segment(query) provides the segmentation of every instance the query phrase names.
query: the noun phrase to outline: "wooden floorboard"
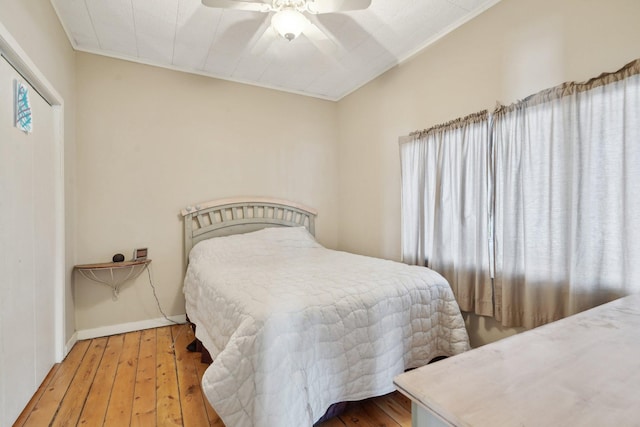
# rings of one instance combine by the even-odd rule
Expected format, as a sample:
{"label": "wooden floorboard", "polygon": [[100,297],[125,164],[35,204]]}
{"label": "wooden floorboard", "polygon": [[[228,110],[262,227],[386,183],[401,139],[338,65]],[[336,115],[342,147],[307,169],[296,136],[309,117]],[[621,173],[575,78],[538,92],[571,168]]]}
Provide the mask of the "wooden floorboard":
{"label": "wooden floorboard", "polygon": [[50,383],[53,378],[60,367],[60,364],[55,364],[51,369],[34,395],[30,401],[19,416],[15,423],[14,422],[14,427],[22,427],[26,421]]}
{"label": "wooden floorboard", "polygon": [[[393,426],[404,425],[399,423],[386,413],[378,406],[374,400],[369,399],[364,401],[351,404],[343,414],[339,415],[339,419],[348,427],[366,427]],[[410,421],[408,425],[410,426]]]}
{"label": "wooden floorboard", "polygon": [[79,425],[88,426],[101,426],[104,422],[108,404],[111,397],[118,364],[124,343],[124,334],[108,336],[105,351],[98,367],[98,370],[90,389],[79,421]]}
{"label": "wooden floorboard", "polygon": [[[156,426],[225,427],[203,394],[200,385],[207,365],[200,363],[199,354],[186,352],[186,345],[194,339],[192,329],[182,324],[78,342],[63,362],[53,368],[13,426],[130,426],[151,427]],[[348,404],[344,413],[315,426],[317,427],[411,427],[410,400],[396,392],[381,397]]]}
{"label": "wooden floorboard", "polygon": [[[186,427],[194,427],[207,426],[209,422],[206,409],[204,404],[205,400],[202,393],[200,384],[201,378],[199,378],[195,363],[199,363],[200,355],[196,353],[187,352],[186,347],[191,341],[188,331],[190,329],[188,325],[181,325],[172,327],[175,345],[175,351],[177,366],[178,383],[183,416],[183,425]],[[184,416],[184,414],[189,414],[189,416]]]}
{"label": "wooden floorboard", "polygon": [[[208,419],[210,427],[225,427],[224,424],[218,415],[205,398],[205,408],[207,412]],[[198,378],[202,379],[204,372],[208,366],[207,364],[199,363],[199,353],[195,353],[197,360],[195,363],[198,374]]]}
{"label": "wooden floorboard", "polygon": [[82,360],[70,385],[61,403],[53,421],[51,427],[73,426],[77,424],[89,392],[105,349],[107,338],[100,338],[91,341],[90,345]]}
{"label": "wooden floorboard", "polygon": [[42,395],[25,421],[24,426],[31,427],[36,427],[49,426],[53,420],[73,379],[90,344],[90,341],[79,341],[72,349],[55,374],[47,388]]}
{"label": "wooden floorboard", "polygon": [[156,426],[156,368],[157,340],[156,329],[150,329],[142,332],[140,344],[140,352],[135,383],[135,391],[132,411],[131,426],[138,427],[151,427]]}
{"label": "wooden floorboard", "polygon": [[118,364],[112,392],[105,417],[104,426],[111,427],[118,427],[130,425],[133,404],[136,375],[139,356],[141,331],[125,334],[123,347]]}
{"label": "wooden floorboard", "polygon": [[402,425],[411,426],[411,420],[410,401],[398,393],[392,393],[387,395],[380,397],[375,400],[375,404],[386,414],[392,418],[396,422]]}
{"label": "wooden floorboard", "polygon": [[157,377],[157,400],[156,404],[157,410],[157,425],[176,426],[182,426],[183,424],[180,397],[177,379],[175,354],[173,349],[171,327],[157,329],[157,369],[156,373]]}

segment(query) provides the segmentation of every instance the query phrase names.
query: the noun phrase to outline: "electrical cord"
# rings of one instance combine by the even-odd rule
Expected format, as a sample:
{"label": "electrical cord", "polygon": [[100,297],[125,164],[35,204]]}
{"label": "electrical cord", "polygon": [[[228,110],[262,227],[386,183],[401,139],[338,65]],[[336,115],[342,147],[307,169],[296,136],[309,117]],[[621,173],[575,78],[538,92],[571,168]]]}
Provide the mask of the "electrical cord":
{"label": "electrical cord", "polygon": [[[158,309],[163,316],[167,321],[177,325],[181,325],[187,327],[190,325],[187,323],[181,323],[169,318],[165,313],[162,308],[157,295],[155,286],[154,286],[150,269],[151,269],[150,264],[147,268],[149,283],[152,289],[153,293]],[[180,328],[179,332],[176,335],[172,341],[171,348],[173,351],[175,348],[175,344],[177,340],[185,328]]]}
{"label": "electrical cord", "polygon": [[147,268],[148,277],[149,279],[149,283],[152,289],[153,293],[158,309],[163,316],[166,320],[175,324],[180,325],[182,324],[171,319],[166,315],[161,306],[157,295],[155,286],[154,286],[150,270],[151,270],[150,264]]}

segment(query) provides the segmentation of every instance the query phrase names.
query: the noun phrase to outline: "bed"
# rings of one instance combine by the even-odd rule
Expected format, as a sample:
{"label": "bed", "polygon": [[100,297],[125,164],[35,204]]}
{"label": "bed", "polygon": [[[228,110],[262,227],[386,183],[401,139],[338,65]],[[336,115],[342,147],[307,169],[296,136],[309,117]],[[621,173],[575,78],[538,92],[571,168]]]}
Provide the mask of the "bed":
{"label": "bed", "polygon": [[208,202],[183,210],[187,269],[184,285],[187,315],[196,326],[196,336],[213,358],[202,379],[203,391],[227,427],[260,426],[312,426],[334,403],[364,399],[394,391],[393,378],[408,369],[424,365],[436,357],[453,355],[469,350],[468,336],[460,312],[448,283],[438,273],[425,268],[326,249],[314,239],[316,211],[288,201],[257,198]]}

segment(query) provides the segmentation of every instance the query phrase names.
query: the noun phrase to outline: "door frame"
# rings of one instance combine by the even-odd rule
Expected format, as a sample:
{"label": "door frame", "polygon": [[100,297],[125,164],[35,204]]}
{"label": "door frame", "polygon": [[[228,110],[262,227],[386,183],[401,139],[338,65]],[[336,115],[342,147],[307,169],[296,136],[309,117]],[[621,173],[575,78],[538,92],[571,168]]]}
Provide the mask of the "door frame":
{"label": "door frame", "polygon": [[58,363],[62,361],[68,352],[65,343],[65,308],[66,292],[65,280],[66,274],[65,257],[65,201],[64,136],[64,102],[63,98],[11,35],[4,25],[0,21],[0,52],[25,80],[51,105],[54,122],[54,150],[57,160],[54,167],[56,176],[54,184],[55,198],[55,205],[52,210],[55,216],[55,249],[54,258],[55,270],[53,279],[54,293],[54,312],[55,320],[54,331],[55,359]]}

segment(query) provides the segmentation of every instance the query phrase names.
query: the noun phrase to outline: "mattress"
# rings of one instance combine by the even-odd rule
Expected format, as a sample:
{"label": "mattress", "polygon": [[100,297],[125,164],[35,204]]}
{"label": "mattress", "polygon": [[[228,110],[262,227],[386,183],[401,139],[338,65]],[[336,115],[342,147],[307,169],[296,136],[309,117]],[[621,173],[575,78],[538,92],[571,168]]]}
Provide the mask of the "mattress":
{"label": "mattress", "polygon": [[201,380],[203,391],[227,427],[260,426],[310,426],[322,416],[330,405],[337,402],[359,400],[394,391],[393,378],[407,369],[424,365],[434,357],[455,355],[469,349],[468,337],[460,311],[449,285],[441,275],[426,268],[331,250],[323,247],[302,227],[266,228],[252,233],[210,239],[199,243],[191,250],[184,288],[188,316],[197,326],[196,335],[214,358]]}

